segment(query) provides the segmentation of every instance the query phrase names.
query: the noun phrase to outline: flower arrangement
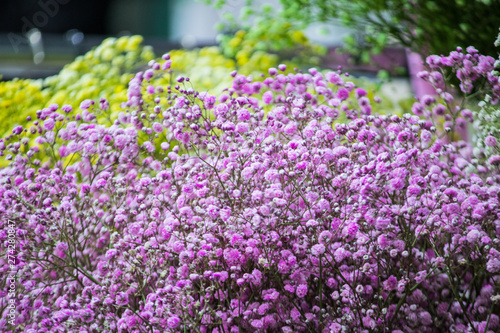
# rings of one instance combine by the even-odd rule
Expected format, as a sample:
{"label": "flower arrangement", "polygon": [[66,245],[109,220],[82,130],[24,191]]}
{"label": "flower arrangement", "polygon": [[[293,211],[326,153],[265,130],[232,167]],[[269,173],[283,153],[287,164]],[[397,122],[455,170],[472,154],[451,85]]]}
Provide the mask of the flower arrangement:
{"label": "flower arrangement", "polygon": [[[231,87],[217,95],[192,89],[188,77],[179,77],[169,85],[156,85],[172,66],[168,53],[131,79],[123,109],[110,124],[98,124],[97,115],[110,109],[108,100],[84,100],[78,109],[52,104],[39,112],[32,128],[16,127],[0,144],[1,155],[11,164],[0,169],[0,231],[2,262],[0,330],[32,332],[64,331],[118,332],[494,332],[500,329],[500,211],[500,156],[493,155],[487,159],[470,158],[471,144],[453,140],[453,128],[473,116],[446,93],[447,78],[438,75],[440,66],[455,66],[464,85],[480,76],[489,79],[481,91],[495,97],[500,83],[488,74],[494,62],[470,49],[458,56],[427,58],[432,71],[420,75],[442,88],[443,102],[426,97],[413,106],[414,115],[375,115],[366,91],[348,80],[340,71],[287,71],[285,64],[270,69],[262,81],[234,72]],[[434,122],[437,115],[449,122],[441,134]],[[15,280],[16,292],[9,293],[8,274]],[[335,122],[343,114],[349,122]],[[6,265],[7,253],[13,264]]]}
{"label": "flower arrangement", "polygon": [[[465,129],[467,121],[473,122],[473,114],[476,114],[476,124],[479,128],[480,140],[476,139],[478,147],[482,147],[482,143],[488,131],[497,132],[491,129],[498,124],[487,124],[492,120],[485,121],[484,110],[479,112],[479,108],[472,104],[485,98],[491,106],[498,104],[500,96],[499,74],[494,70],[496,63],[494,58],[482,55],[473,47],[468,47],[465,51],[459,47],[447,56],[431,56],[427,58],[428,71],[419,72],[417,76],[432,85],[441,103],[435,104],[436,98],[429,95],[422,96],[419,102],[415,103],[412,108],[414,113],[420,115],[424,113],[427,118],[441,118],[444,131],[450,133],[451,140],[456,129]],[[458,103],[455,102],[455,96],[458,89],[462,96]],[[484,107],[487,102],[483,101],[478,104]],[[458,88],[449,82],[457,82]],[[466,106],[471,106],[475,112],[469,110]],[[450,72],[456,74],[450,76]],[[444,79],[448,75],[448,80]],[[433,107],[431,111],[429,105]]]}

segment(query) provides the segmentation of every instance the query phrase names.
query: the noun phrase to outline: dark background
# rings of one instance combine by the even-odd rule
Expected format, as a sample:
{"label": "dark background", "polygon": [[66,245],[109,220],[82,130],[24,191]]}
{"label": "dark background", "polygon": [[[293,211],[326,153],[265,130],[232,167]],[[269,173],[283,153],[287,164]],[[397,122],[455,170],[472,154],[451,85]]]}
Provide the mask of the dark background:
{"label": "dark background", "polygon": [[26,27],[30,28],[28,23],[31,23],[42,32],[53,33],[63,33],[71,29],[78,29],[84,33],[93,34],[109,34],[109,28],[105,22],[109,14],[111,0],[87,0],[83,1],[75,0],[61,0],[60,3],[56,0],[0,0],[0,31],[5,33],[12,32],[19,33],[26,32]]}
{"label": "dark background", "polygon": [[173,3],[180,0],[0,0],[0,33],[25,33],[35,26],[43,33],[51,33],[62,34],[72,29],[77,29],[85,34],[104,35],[138,34],[149,37],[168,39],[169,35],[169,29],[170,15]]}
{"label": "dark background", "polygon": [[[141,35],[145,38],[143,45],[152,45],[158,54],[179,47],[178,42],[172,42],[170,34],[170,24],[174,11],[172,7],[184,0],[0,0],[0,81],[7,80],[17,77],[32,78],[41,78],[58,73],[64,65],[71,62],[77,56],[85,53],[102,42],[106,38],[111,36],[118,37],[125,35]],[[29,42],[27,33],[34,28],[38,29],[41,33],[41,48],[43,55],[40,61],[35,61],[36,51]]]}

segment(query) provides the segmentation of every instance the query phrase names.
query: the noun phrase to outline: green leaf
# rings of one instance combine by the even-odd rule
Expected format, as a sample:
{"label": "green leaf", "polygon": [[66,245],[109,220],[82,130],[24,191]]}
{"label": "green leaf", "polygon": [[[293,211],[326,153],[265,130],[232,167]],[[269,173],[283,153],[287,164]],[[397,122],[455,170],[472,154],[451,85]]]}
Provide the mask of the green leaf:
{"label": "green leaf", "polygon": [[361,54],[361,61],[364,63],[368,63],[370,60],[371,56],[370,52],[366,51],[363,51]]}
{"label": "green leaf", "polygon": [[225,28],[225,24],[220,22],[218,23],[217,23],[215,27],[216,31],[223,31]]}
{"label": "green leaf", "polygon": [[379,70],[377,73],[377,78],[382,81],[387,81],[390,77],[390,75],[388,71],[386,70]]}
{"label": "green leaf", "polygon": [[246,6],[241,9],[241,13],[240,15],[243,21],[247,19],[254,14],[255,14],[255,12],[252,7]]}
{"label": "green leaf", "polygon": [[235,18],[235,17],[232,13],[228,12],[224,12],[222,15],[223,19],[229,21],[236,21]]}
{"label": "green leaf", "polygon": [[270,14],[272,13],[274,9],[272,5],[268,4],[263,4],[261,7],[261,11],[265,14]]}
{"label": "green leaf", "polygon": [[396,73],[399,75],[406,75],[407,73],[407,69],[405,67],[399,66],[395,68]]}

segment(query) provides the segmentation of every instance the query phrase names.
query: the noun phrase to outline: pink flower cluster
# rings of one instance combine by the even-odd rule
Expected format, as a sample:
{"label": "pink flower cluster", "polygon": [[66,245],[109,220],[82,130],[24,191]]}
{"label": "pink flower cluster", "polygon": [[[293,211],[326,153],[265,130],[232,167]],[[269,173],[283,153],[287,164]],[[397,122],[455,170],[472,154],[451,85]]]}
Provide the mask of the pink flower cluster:
{"label": "pink flower cluster", "polygon": [[431,73],[425,72],[419,74],[438,88],[444,90],[446,85],[443,76],[443,70],[452,69],[454,75],[459,81],[459,85],[460,89],[463,93],[468,94],[472,92],[474,88],[479,89],[478,85],[487,86],[490,94],[492,95],[494,105],[500,99],[500,89],[498,76],[494,75],[493,71],[495,67],[495,60],[493,57],[481,55],[474,47],[468,47],[465,51],[459,46],[456,51],[452,51],[448,56],[429,56],[426,60],[427,65],[431,68]]}
{"label": "pink flower cluster", "polygon": [[[431,120],[409,114],[400,116],[372,115],[366,92],[345,79],[339,72],[282,73],[286,68],[272,69],[263,82],[254,82],[251,77],[235,75],[233,86],[220,96],[192,90],[181,77],[176,87],[154,87],[150,79],[162,74],[161,65],[153,62],[149,71],[137,74],[130,86],[124,110],[112,126],[98,125],[94,114],[104,103],[87,103],[76,117],[67,116],[55,106],[43,110],[32,129],[19,128],[0,145],[11,165],[0,170],[0,252],[5,253],[9,244],[4,226],[10,221],[16,223],[16,288],[14,326],[7,321],[8,287],[5,282],[10,270],[2,255],[0,305],[3,311],[0,331],[49,332],[85,331],[90,332],[492,332],[499,331],[500,255],[499,164],[482,164],[466,155],[470,148],[464,141],[447,143],[437,137]],[[351,120],[345,124],[333,121],[343,112]]]}
{"label": "pink flower cluster", "polygon": [[[443,120],[433,124],[438,127],[442,124],[443,129],[452,139],[455,133],[462,134],[466,133],[467,122],[473,123],[475,120],[475,127],[477,139],[476,148],[480,151],[476,154],[479,158],[483,154],[490,155],[499,153],[494,140],[500,138],[498,119],[500,115],[498,107],[494,108],[500,100],[500,77],[495,69],[500,63],[490,56],[483,56],[473,47],[468,47],[465,51],[459,46],[456,51],[451,52],[448,56],[430,56],[425,60],[430,71],[425,71],[418,73],[419,77],[431,84],[436,90],[436,96],[424,95],[418,102],[414,104],[412,109],[413,113],[424,116],[432,121]],[[457,92],[457,84],[463,96],[457,100],[454,96]],[[493,148],[484,150],[485,145]],[[479,103],[480,108],[474,107]]]}

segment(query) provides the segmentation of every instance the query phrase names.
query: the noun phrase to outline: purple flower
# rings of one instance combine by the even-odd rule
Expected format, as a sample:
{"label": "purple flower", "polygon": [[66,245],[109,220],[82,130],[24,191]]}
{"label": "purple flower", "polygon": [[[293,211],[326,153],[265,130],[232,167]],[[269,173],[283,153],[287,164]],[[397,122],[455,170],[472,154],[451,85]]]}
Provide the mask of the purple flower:
{"label": "purple flower", "polygon": [[116,297],[115,302],[116,300],[116,304],[120,306],[124,306],[128,304],[129,302],[129,296],[128,294],[124,292],[120,292]]}
{"label": "purple flower", "polygon": [[156,122],[154,123],[153,123],[152,127],[154,131],[154,132],[158,133],[162,133],[163,131],[163,127],[160,123]]}
{"label": "purple flower", "polygon": [[487,261],[486,266],[487,271],[488,271],[491,273],[495,273],[500,271],[500,259],[492,257]]}
{"label": "purple flower", "polygon": [[238,123],[236,126],[236,131],[240,133],[243,133],[248,132],[250,127],[249,126],[247,123]]}
{"label": "purple flower", "polygon": [[70,113],[73,109],[71,105],[63,105],[61,109],[66,113]]}
{"label": "purple flower", "polygon": [[167,320],[167,325],[168,327],[173,329],[177,328],[180,324],[181,323],[181,319],[176,315],[172,315],[174,316],[170,316]]}
{"label": "purple flower", "polygon": [[487,136],[485,140],[485,144],[488,146],[493,147],[497,145],[497,139],[494,137],[490,135],[488,136]]}
{"label": "purple flower", "polygon": [[325,251],[326,249],[324,245],[322,244],[316,244],[311,248],[311,252],[314,256],[318,256],[322,255]]}
{"label": "purple flower", "polygon": [[93,322],[94,320],[94,313],[92,310],[88,309],[84,310],[81,310],[79,314],[83,321],[89,323]]}
{"label": "purple flower", "polygon": [[298,286],[296,290],[296,295],[300,298],[304,298],[306,295],[308,291],[308,288],[306,284],[302,284]]}
{"label": "purple flower", "polygon": [[226,271],[222,271],[220,272],[215,272],[213,275],[214,278],[218,280],[218,281],[222,283],[226,280],[227,280],[228,276],[229,276],[227,272]]}
{"label": "purple flower", "polygon": [[85,110],[89,108],[94,102],[91,100],[87,99],[83,101],[82,101],[80,105],[80,109]]}
{"label": "purple flower", "polygon": [[251,323],[252,327],[259,329],[264,327],[263,322],[262,320],[254,319]]}
{"label": "purple flower", "polygon": [[496,166],[500,166],[500,155],[495,155],[491,156],[488,160],[488,162],[492,165]]}
{"label": "purple flower", "polygon": [[433,108],[433,110],[434,114],[438,116],[442,116],[446,113],[446,109],[447,110],[445,106],[439,103]]}
{"label": "purple flower", "polygon": [[419,313],[418,316],[422,325],[426,326],[430,326],[433,322],[432,316],[431,316],[429,312],[425,311],[423,311]]}
{"label": "purple flower", "polygon": [[295,122],[291,122],[285,126],[284,131],[286,134],[290,135],[294,134],[297,130],[297,124]]}
{"label": "purple flower", "polygon": [[360,88],[357,88],[355,91],[355,97],[359,99],[361,97],[363,97],[367,95],[367,93],[364,89]]}
{"label": "purple flower", "polygon": [[377,240],[379,245],[382,249],[386,249],[389,245],[390,243],[385,234],[383,234],[379,236]]}
{"label": "purple flower", "polygon": [[371,328],[371,329],[375,328],[376,324],[375,320],[370,317],[366,316],[368,317],[363,317],[362,322],[364,327]]}
{"label": "purple flower", "polygon": [[412,111],[414,114],[419,116],[423,114],[424,106],[421,104],[417,102],[415,103],[414,103],[412,107]]}
{"label": "purple flower", "polygon": [[347,89],[343,88],[342,88],[338,90],[337,95],[338,98],[343,101],[344,100],[346,100],[349,96],[349,91]]}
{"label": "purple flower", "polygon": [[387,279],[383,283],[384,290],[389,291],[395,290],[397,288],[398,282],[396,278],[392,275]]}
{"label": "purple flower", "polygon": [[272,102],[273,98],[273,93],[270,91],[268,91],[263,94],[263,99],[264,103],[269,104]]}
{"label": "purple flower", "polygon": [[[425,106],[429,106],[434,103],[435,103],[435,98],[433,96],[429,95],[423,95],[421,99],[421,104],[422,102]],[[443,106],[441,104],[440,110],[440,112]]]}
{"label": "purple flower", "polygon": [[55,128],[55,123],[54,119],[50,118],[49,118],[44,121],[44,127],[46,130],[50,131]]}

